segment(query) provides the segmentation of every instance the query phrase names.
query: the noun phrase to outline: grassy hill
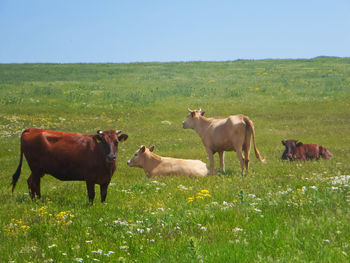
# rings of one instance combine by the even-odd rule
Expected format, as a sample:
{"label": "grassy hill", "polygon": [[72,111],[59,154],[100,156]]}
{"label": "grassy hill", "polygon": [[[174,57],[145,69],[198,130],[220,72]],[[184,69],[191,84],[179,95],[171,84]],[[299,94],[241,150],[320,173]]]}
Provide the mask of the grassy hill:
{"label": "grassy hill", "polygon": [[[267,262],[348,262],[350,257],[350,194],[349,190],[350,166],[350,59],[321,57],[309,60],[275,60],[220,62],[104,64],[36,64],[0,65],[0,200],[2,207],[0,214],[0,261],[31,262],[92,262],[96,261],[107,262]],[[69,132],[94,133],[99,129],[122,129],[130,138],[119,147],[118,167],[108,191],[106,204],[100,204],[98,186],[94,206],[89,206],[85,182],[62,182],[48,175],[42,178],[41,189],[42,199],[33,201],[29,198],[26,180],[31,173],[25,161],[21,175],[13,196],[10,187],[11,178],[19,162],[19,138],[23,128],[38,127]],[[241,179],[239,164],[235,153],[226,153],[226,173],[201,179],[174,177],[146,178],[142,170],[127,167],[126,162],[142,144],[156,146],[155,153],[165,156],[198,159],[208,162],[204,147],[195,131],[181,129],[181,124],[187,114],[187,107],[194,109],[202,108],[208,117],[241,114],[248,115],[255,125],[257,147],[268,163],[260,164],[252,152],[249,175]],[[305,143],[315,143],[326,146],[334,155],[335,159],[306,162],[282,162],[280,158],[283,152],[282,139],[297,139]],[[216,169],[220,165],[216,155]]]}

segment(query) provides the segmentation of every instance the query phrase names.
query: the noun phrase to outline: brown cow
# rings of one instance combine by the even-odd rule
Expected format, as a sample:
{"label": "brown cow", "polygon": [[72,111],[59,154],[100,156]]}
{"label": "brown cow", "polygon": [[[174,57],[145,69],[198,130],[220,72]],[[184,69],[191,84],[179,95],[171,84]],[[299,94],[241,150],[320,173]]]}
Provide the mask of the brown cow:
{"label": "brown cow", "polygon": [[284,160],[290,159],[291,161],[296,159],[305,161],[314,159],[318,160],[320,158],[326,159],[330,159],[333,158],[333,154],[329,151],[323,146],[320,146],[316,144],[303,144],[302,142],[298,142],[298,140],[282,140],[282,144],[286,147],[283,153],[281,158]]}
{"label": "brown cow", "polygon": [[[219,153],[220,163],[220,167],[222,171],[225,171],[224,158],[224,151],[236,151],[238,159],[240,160],[241,170],[242,176],[245,168],[248,172],[249,164],[249,157],[251,138],[253,138],[253,142],[256,158],[263,163],[264,161],[255,145],[255,136],[253,123],[247,116],[241,115],[233,115],[226,118],[206,118],[201,110],[192,110],[188,109],[189,113],[186,120],[182,124],[184,129],[194,129],[200,137],[206,149],[210,163],[210,173],[214,174],[214,159],[213,155],[217,152]],[[243,158],[242,150],[245,153]]]}
{"label": "brown cow", "polygon": [[49,174],[62,181],[86,181],[89,200],[92,204],[95,194],[95,184],[100,184],[101,200],[104,203],[107,193],[107,189],[112,176],[116,169],[117,165],[117,161],[118,143],[126,140],[129,136],[125,134],[119,135],[122,131],[108,130],[104,131],[98,130],[96,135],[88,135],[76,133],[68,133],[34,128],[30,128],[23,131],[21,138],[21,146],[20,163],[12,179],[12,193],[20,176],[23,157],[23,153],[32,172],[27,181],[32,200],[36,195],[40,199],[40,178],[45,174]]}

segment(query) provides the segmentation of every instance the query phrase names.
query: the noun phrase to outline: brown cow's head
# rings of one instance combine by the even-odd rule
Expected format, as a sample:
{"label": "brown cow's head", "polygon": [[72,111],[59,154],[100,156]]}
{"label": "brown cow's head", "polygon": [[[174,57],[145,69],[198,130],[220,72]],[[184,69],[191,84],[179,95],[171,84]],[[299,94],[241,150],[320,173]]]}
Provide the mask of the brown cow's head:
{"label": "brown cow's head", "polygon": [[127,165],[131,167],[136,167],[143,168],[144,166],[144,162],[146,157],[149,152],[153,152],[154,148],[154,146],[152,146],[148,149],[146,146],[142,145],[135,153],[133,157],[127,162]]}
{"label": "brown cow's head", "polygon": [[323,146],[319,146],[319,153],[321,157],[325,159],[329,159],[333,158],[333,154],[327,149],[325,149],[327,148]]}
{"label": "brown cow's head", "polygon": [[185,121],[183,121],[182,125],[184,129],[194,129],[195,126],[197,121],[199,120],[200,116],[204,116],[205,112],[200,109],[201,110],[192,110],[188,108],[189,113]]}
{"label": "brown cow's head", "polygon": [[298,140],[283,140],[281,141],[285,148],[285,149],[282,155],[282,160],[288,160],[286,159],[293,160],[293,153],[296,147],[303,145],[303,143],[299,142],[297,143]]}
{"label": "brown cow's head", "polygon": [[106,161],[109,163],[113,163],[116,161],[116,157],[118,152],[118,146],[119,142],[122,142],[128,139],[128,135],[124,134],[118,135],[122,132],[120,131],[110,130],[106,130],[104,131],[98,130],[97,133],[98,134],[94,136],[95,141],[103,146],[106,157]]}

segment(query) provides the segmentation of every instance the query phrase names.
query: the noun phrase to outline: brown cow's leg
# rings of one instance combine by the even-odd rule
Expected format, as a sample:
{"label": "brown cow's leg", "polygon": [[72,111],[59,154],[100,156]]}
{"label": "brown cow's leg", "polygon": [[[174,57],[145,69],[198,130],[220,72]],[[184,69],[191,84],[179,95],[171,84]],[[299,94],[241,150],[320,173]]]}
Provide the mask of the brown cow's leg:
{"label": "brown cow's leg", "polygon": [[42,176],[40,175],[36,175],[38,176],[33,177],[35,184],[35,192],[37,196],[40,200],[41,197],[40,188],[40,180]]}
{"label": "brown cow's leg", "polygon": [[40,187],[40,179],[42,175],[38,173],[31,173],[31,174],[27,180],[28,187],[30,195],[30,196],[33,200],[35,196],[35,193],[39,199],[41,198]]}
{"label": "brown cow's leg", "polygon": [[223,151],[221,152],[219,152],[220,165],[220,169],[224,172],[225,172],[225,162],[224,164],[225,152]]}
{"label": "brown cow's leg", "polygon": [[105,201],[107,194],[107,190],[109,183],[105,184],[101,184],[100,186],[101,202],[105,202]]}
{"label": "brown cow's leg", "polygon": [[28,188],[31,199],[33,199],[35,196],[35,191],[33,190],[32,181],[32,173],[28,178],[27,180]]}
{"label": "brown cow's leg", "polygon": [[93,203],[95,195],[95,184],[90,182],[86,182],[87,188],[88,193],[89,201],[91,204]]}

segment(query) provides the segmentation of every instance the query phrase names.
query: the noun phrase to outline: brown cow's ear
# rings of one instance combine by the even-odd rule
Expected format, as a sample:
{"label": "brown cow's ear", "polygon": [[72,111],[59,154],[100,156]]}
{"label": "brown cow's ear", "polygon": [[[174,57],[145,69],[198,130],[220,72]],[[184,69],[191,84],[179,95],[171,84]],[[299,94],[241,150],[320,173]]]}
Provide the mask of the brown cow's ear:
{"label": "brown cow's ear", "polygon": [[120,134],[122,135],[118,136],[118,140],[121,142],[123,142],[127,140],[128,139],[128,135],[126,134]]}
{"label": "brown cow's ear", "polygon": [[201,111],[200,115],[203,116],[204,116],[205,112],[206,111]]}
{"label": "brown cow's ear", "polygon": [[295,145],[298,147],[303,145],[303,143],[301,142],[299,142]]}
{"label": "brown cow's ear", "polygon": [[286,145],[286,140],[282,140],[281,143],[284,145]]}
{"label": "brown cow's ear", "polygon": [[149,149],[150,152],[153,152],[155,147],[153,144]]}
{"label": "brown cow's ear", "polygon": [[102,141],[99,135],[95,135],[94,137],[93,135],[93,139],[98,143],[101,143]]}
{"label": "brown cow's ear", "polygon": [[191,116],[194,117],[195,116],[195,112],[193,111],[191,111]]}
{"label": "brown cow's ear", "polygon": [[141,146],[140,151],[142,153],[144,153],[146,148],[145,146]]}

